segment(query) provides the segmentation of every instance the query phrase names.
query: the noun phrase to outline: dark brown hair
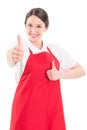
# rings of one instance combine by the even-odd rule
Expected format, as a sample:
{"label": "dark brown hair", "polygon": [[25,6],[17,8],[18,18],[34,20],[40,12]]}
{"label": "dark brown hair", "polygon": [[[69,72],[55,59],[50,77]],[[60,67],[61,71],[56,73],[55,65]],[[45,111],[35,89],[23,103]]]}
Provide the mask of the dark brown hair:
{"label": "dark brown hair", "polygon": [[26,15],[24,24],[25,23],[26,24],[28,18],[33,15],[37,16],[39,18],[44,22],[46,28],[47,27],[49,26],[49,20],[47,12],[41,8],[35,8],[31,9]]}

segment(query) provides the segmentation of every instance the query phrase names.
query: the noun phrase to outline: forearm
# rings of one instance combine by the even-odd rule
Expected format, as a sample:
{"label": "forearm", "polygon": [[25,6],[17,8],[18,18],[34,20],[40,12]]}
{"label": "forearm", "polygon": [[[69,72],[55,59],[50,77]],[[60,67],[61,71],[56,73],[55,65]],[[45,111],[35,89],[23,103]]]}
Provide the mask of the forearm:
{"label": "forearm", "polygon": [[77,64],[76,66],[70,69],[61,71],[60,70],[59,75],[60,79],[72,79],[79,78],[85,75],[85,71],[83,67],[81,65]]}

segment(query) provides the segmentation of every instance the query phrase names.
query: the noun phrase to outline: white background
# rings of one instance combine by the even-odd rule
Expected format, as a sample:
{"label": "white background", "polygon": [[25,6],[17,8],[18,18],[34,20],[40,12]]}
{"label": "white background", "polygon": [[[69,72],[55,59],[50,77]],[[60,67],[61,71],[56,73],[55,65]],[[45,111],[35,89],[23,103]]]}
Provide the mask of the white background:
{"label": "white background", "polygon": [[[48,32],[44,35],[44,39],[48,42],[55,43],[57,43],[70,53],[78,62],[82,64],[86,71],[87,69],[87,57],[86,59],[87,53],[86,45],[87,43],[87,5],[86,0],[2,0],[4,1],[0,1],[0,130],[9,130],[10,120],[10,116],[12,101],[16,86],[15,82],[14,77],[15,70],[8,67],[6,58],[6,54],[9,47],[12,42],[16,39],[16,35],[19,33],[22,37],[23,38],[25,38],[24,23],[25,16],[26,14],[31,8],[36,7],[41,7],[45,9],[48,13],[50,21],[50,24]],[[66,122],[67,130],[87,130],[87,83],[86,76],[79,79],[71,80],[61,80],[61,87],[63,99],[65,116]]]}

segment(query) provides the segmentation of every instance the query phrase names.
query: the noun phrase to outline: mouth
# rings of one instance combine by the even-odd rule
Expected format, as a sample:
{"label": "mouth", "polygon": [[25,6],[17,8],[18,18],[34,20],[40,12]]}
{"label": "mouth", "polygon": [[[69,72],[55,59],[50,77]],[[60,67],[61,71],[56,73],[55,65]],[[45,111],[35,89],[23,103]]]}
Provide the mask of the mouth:
{"label": "mouth", "polygon": [[36,38],[36,36],[32,35],[34,36],[31,35],[32,38]]}
{"label": "mouth", "polygon": [[31,36],[30,34],[31,38],[34,38],[32,39],[37,38],[37,35],[35,35],[31,34]]}

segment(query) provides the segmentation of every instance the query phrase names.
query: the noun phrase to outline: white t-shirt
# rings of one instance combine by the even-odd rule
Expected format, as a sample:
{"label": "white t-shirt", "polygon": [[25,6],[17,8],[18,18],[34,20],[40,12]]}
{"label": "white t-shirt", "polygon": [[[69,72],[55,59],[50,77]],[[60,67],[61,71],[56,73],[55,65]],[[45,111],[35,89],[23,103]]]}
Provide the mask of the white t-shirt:
{"label": "white t-shirt", "polygon": [[[71,68],[77,63],[75,59],[74,59],[62,48],[57,44],[48,44],[43,42],[43,47],[40,49],[39,49],[35,46],[29,41],[24,41],[23,44],[24,52],[24,56],[21,62],[20,62],[15,65],[16,69],[15,78],[16,78],[16,82],[17,82],[19,81],[21,76],[23,72],[28,58],[30,54],[29,49],[30,48],[32,50],[33,54],[39,53],[41,52],[48,51],[47,48],[47,46],[59,61],[60,63],[60,70],[65,70]],[[12,65],[9,60],[8,58],[8,63],[11,67]],[[15,45],[14,43],[11,47],[17,46],[16,45],[17,43],[17,41]]]}

